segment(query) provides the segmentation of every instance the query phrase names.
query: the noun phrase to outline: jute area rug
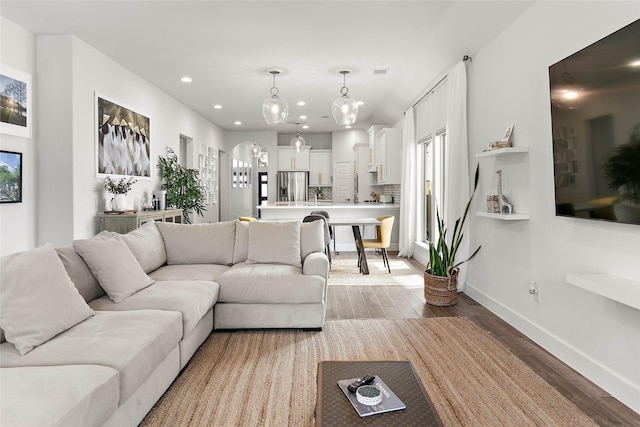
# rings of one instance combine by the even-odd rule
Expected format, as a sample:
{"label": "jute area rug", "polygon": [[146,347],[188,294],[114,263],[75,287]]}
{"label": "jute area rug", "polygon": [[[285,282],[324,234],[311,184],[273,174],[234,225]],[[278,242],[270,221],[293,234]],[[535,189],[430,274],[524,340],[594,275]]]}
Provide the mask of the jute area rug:
{"label": "jute area rug", "polygon": [[312,426],[315,405],[317,365],[320,360],[411,360],[444,424],[450,426],[593,426],[593,422],[512,353],[466,318],[330,320],[322,332],[306,332],[279,330],[256,331],[214,332],[196,354],[183,372],[143,421],[142,426]]}
{"label": "jute area rug", "polygon": [[373,252],[367,251],[367,258],[370,275],[364,275],[359,272],[356,259],[333,259],[330,271],[328,284],[338,286],[369,285],[400,285],[406,287],[424,287],[423,271],[416,268],[405,258],[389,257],[391,271],[391,275],[383,264],[382,258]]}

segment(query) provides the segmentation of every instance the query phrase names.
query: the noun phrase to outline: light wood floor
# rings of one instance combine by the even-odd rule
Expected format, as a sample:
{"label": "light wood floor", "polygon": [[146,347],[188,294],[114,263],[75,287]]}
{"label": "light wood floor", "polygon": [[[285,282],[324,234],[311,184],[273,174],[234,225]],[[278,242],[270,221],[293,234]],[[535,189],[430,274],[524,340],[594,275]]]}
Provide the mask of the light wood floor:
{"label": "light wood floor", "polygon": [[[457,305],[450,307],[438,307],[426,305],[422,288],[404,288],[400,286],[329,286],[327,319],[387,318],[392,319],[440,317],[467,317],[507,347],[544,379],[597,423],[603,426],[640,426],[640,415],[621,403],[606,392],[549,353],[465,294],[459,294]],[[341,252],[340,255],[332,255],[336,259],[356,259],[356,252]],[[413,260],[414,267],[421,273],[425,267]],[[368,258],[376,257],[376,253],[367,251]],[[395,257],[398,253],[389,253],[389,259]]]}

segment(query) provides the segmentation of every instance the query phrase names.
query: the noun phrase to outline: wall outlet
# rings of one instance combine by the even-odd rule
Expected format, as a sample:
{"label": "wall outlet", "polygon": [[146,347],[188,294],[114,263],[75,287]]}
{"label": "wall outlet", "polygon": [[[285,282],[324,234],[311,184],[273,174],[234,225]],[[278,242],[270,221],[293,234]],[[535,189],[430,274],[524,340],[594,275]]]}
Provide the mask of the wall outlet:
{"label": "wall outlet", "polygon": [[540,289],[538,284],[534,281],[530,281],[529,284],[529,292],[536,302],[540,303]]}

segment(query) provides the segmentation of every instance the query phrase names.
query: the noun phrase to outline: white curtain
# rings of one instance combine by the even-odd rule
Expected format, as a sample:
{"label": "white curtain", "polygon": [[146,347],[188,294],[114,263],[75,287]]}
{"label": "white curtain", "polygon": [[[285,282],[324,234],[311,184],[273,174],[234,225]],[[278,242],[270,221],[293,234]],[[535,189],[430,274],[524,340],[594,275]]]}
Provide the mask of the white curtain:
{"label": "white curtain", "polygon": [[[462,216],[470,195],[469,169],[467,137],[467,83],[465,62],[460,60],[447,75],[447,104],[446,117],[447,147],[445,151],[445,184],[444,217],[448,230],[447,237],[452,235],[456,220]],[[467,258],[470,254],[469,249],[468,218],[463,231],[465,236],[459,248],[456,258],[458,262]],[[458,278],[458,291],[463,291],[466,278],[466,264],[462,264]]]}
{"label": "white curtain", "polygon": [[417,145],[415,137],[414,112],[413,108],[409,108],[405,113],[402,137],[402,151],[403,155],[402,164],[401,195],[399,226],[399,251],[398,256],[405,257],[410,257],[413,255],[415,242],[417,238],[417,203],[419,199],[417,176]]}

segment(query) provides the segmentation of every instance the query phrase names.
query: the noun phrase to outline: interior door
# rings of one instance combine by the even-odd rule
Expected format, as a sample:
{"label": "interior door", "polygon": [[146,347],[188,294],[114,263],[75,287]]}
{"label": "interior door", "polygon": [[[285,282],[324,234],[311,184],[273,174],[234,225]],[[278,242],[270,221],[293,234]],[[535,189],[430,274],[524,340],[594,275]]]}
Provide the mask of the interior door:
{"label": "interior door", "polygon": [[335,195],[334,202],[350,202],[352,199],[354,189],[353,188],[353,169],[351,161],[334,162],[334,180],[335,186],[334,193]]}

